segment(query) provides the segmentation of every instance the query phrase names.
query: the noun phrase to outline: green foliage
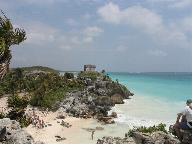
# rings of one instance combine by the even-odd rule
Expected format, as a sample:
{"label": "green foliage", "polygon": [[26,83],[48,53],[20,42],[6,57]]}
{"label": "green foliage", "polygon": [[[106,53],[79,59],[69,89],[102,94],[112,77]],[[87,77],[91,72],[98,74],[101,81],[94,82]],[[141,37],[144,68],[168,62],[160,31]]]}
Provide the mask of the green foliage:
{"label": "green foliage", "polygon": [[60,76],[59,75],[50,73],[51,74],[45,74],[38,77],[35,80],[31,81],[30,79],[30,82],[33,82],[31,89],[32,87],[33,91],[31,93],[31,99],[30,104],[34,106],[38,106],[43,108],[47,108],[54,109],[57,102],[63,100],[67,92],[69,92],[73,90],[79,90],[84,88],[84,86],[81,81],[79,81],[75,79],[66,79],[66,77]]}
{"label": "green foliage", "polygon": [[25,89],[25,87],[24,83],[25,85],[23,70],[19,68],[15,69],[15,70],[8,73],[3,79],[0,86],[0,91],[1,91],[0,93],[3,94],[10,94],[14,95],[17,91],[21,91],[20,92],[24,89]]}
{"label": "green foliage", "polygon": [[4,113],[0,112],[0,119],[2,119],[6,117]]}
{"label": "green foliage", "polygon": [[13,95],[15,96],[9,96],[8,101],[8,106],[14,108],[26,108],[29,103],[29,102],[28,98],[24,97],[20,97],[17,95]]}
{"label": "green foliage", "polygon": [[67,91],[63,89],[59,89],[55,91],[45,92],[44,90],[44,92],[40,90],[39,91],[35,91],[30,102],[31,105],[40,107],[44,108],[55,109],[55,106],[56,102],[61,100],[64,99],[66,92]]}
{"label": "green foliage", "polygon": [[25,113],[25,109],[21,108],[15,108],[13,109],[8,113],[6,117],[10,118],[11,120],[15,120],[19,122],[21,126],[22,127],[26,127],[32,123],[30,122],[32,122],[30,118],[26,117]]}
{"label": "green foliage", "polygon": [[[49,108],[56,107],[54,106],[57,101],[61,101],[65,96],[66,93],[75,90],[81,90],[85,87],[82,81],[78,79],[72,79],[73,75],[71,74],[70,73],[64,76],[60,76],[59,74],[49,72],[41,71],[36,70],[34,68],[20,68],[14,69],[9,73],[6,76],[0,86],[0,93],[1,95],[5,94],[9,94],[11,95],[9,99],[9,106],[12,107],[17,107],[19,108],[23,106],[24,107],[29,103],[34,106],[38,106],[44,108]],[[29,100],[24,97],[20,97],[16,94],[21,93],[19,92],[28,93],[28,98],[30,98]],[[48,69],[47,67],[46,70]],[[29,70],[34,70],[32,71]]]}
{"label": "green foliage", "polygon": [[73,73],[69,73],[67,71],[64,75],[65,78],[69,79],[73,79],[74,78],[74,74]]}
{"label": "green foliage", "polygon": [[[1,10],[0,21],[0,66],[1,70],[0,75],[0,82],[2,79],[6,74],[9,68],[9,64],[12,57],[10,47],[15,44],[18,45],[26,39],[26,34],[24,30],[19,28],[13,28],[13,26],[10,20],[10,18],[9,20]],[[3,64],[5,65],[2,65]]]}
{"label": "green foliage", "polygon": [[25,127],[29,126],[32,122],[31,118],[29,118],[24,115],[20,118],[16,120],[20,123],[20,124],[22,128]]}
{"label": "green foliage", "polygon": [[103,74],[102,74],[98,72],[92,71],[94,72],[90,71],[91,72],[87,71],[83,71],[85,72],[81,72],[78,74],[78,78],[82,79],[86,78],[90,78],[91,80],[95,80],[99,77],[103,77]]}
{"label": "green foliage", "polygon": [[24,30],[22,29],[16,28],[14,29],[12,24],[10,20],[10,19],[7,18],[3,12],[1,12],[3,14],[0,17],[0,38],[3,39],[6,46],[7,47],[12,46],[10,45],[18,44],[25,40],[26,38],[26,34]]}
{"label": "green foliage", "polygon": [[167,133],[168,133],[166,129],[165,130],[166,125],[161,123],[159,125],[155,126],[156,125],[148,127],[143,126],[139,127],[134,127],[133,129],[129,130],[127,134],[128,136],[132,137],[134,132],[150,133],[152,133],[157,131],[161,131]]}

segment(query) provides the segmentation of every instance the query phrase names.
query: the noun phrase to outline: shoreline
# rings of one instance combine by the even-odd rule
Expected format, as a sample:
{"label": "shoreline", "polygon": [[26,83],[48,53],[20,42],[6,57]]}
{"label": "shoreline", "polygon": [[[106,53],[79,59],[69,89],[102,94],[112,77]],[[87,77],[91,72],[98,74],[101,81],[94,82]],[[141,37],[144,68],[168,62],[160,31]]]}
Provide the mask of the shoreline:
{"label": "shoreline", "polygon": [[[73,126],[69,127],[71,128],[67,128],[60,125],[62,119],[57,119],[57,112],[52,113],[51,111],[44,119],[45,119],[45,123],[51,125],[52,126],[48,126],[42,129],[38,129],[30,124],[27,128],[23,128],[34,138],[35,141],[41,141],[47,144],[65,143],[66,144],[95,144],[99,138],[101,138],[104,136],[112,136],[117,137],[115,136],[123,137],[124,135],[128,130],[128,128],[124,126],[125,127],[120,127],[118,126],[120,125],[116,124],[103,125],[97,121],[98,120],[92,118],[88,119],[84,119],[72,117],[68,116],[64,119],[63,120]],[[94,134],[94,138],[92,141],[91,136],[91,131],[88,130],[90,129],[96,129]],[[65,140],[58,142],[55,140],[58,139],[54,136],[58,136],[62,138],[66,138]]]}
{"label": "shoreline", "polygon": [[[135,126],[151,126],[156,125],[160,123],[164,123],[168,126],[166,127],[168,130],[169,125],[174,123],[174,121],[167,123],[166,121],[149,118],[144,117],[144,118],[136,116],[127,115],[125,116],[129,119],[123,119],[123,114],[119,113],[120,108],[118,107],[125,107],[129,110],[128,111],[132,109],[134,112],[134,107],[132,107],[134,103],[136,105],[133,101],[141,102],[136,98],[139,95],[135,95],[135,96],[131,98],[133,99],[125,100],[125,104],[116,104],[109,113],[113,111],[117,112],[118,118],[114,119],[115,120],[115,124],[102,125],[102,124],[97,121],[97,120],[92,118],[86,119],[72,117],[68,116],[64,121],[67,122],[73,126],[69,128],[62,127],[57,121],[61,121],[60,119],[56,119],[57,115],[57,113],[49,113],[51,114],[47,117],[51,117],[48,122],[52,124],[52,126],[44,128],[45,129],[37,129],[30,126],[25,129],[31,134],[35,141],[40,141],[40,140],[46,143],[46,144],[50,144],[59,143],[54,140],[56,140],[55,136],[58,135],[67,139],[62,141],[67,144],[95,144],[97,140],[97,139],[101,138],[105,136],[119,137],[123,137],[126,132]],[[101,127],[105,130],[99,130],[95,132],[93,141],[91,138],[91,132],[86,130],[87,128],[90,129],[94,129],[97,127]]]}
{"label": "shoreline", "polygon": [[139,94],[138,96],[137,92],[131,99],[127,100],[125,100],[125,102],[122,106],[121,104],[117,104],[113,107],[111,111],[115,111],[119,117],[115,119],[115,123],[125,124],[129,126],[129,128],[133,128],[135,126],[152,126],[157,124],[162,123],[166,124],[168,130],[168,126],[174,124],[177,117],[177,113],[182,110],[182,109],[185,104],[184,102],[179,102],[173,103],[161,100],[162,99],[156,99],[151,96],[148,96]]}
{"label": "shoreline", "polygon": [[[132,126],[153,126],[151,125],[162,123],[159,121],[154,121],[156,120],[150,118],[146,119],[141,117],[142,113],[142,111],[138,111],[140,112],[140,117],[136,116],[131,116],[131,112],[136,113],[133,111],[136,111],[134,105],[135,106],[144,99],[137,99],[140,98],[147,98],[140,96],[136,95],[129,100],[125,100],[125,104],[116,104],[109,113],[113,111],[117,112],[118,118],[114,119],[115,120],[115,124],[102,125],[102,124],[97,121],[97,120],[92,118],[86,119],[72,117],[68,116],[64,119],[63,120],[73,126],[69,127],[71,128],[67,128],[60,125],[62,119],[57,119],[58,113],[58,111],[54,112],[49,112],[47,116],[43,116],[39,114],[42,113],[37,111],[38,115],[44,119],[46,125],[51,124],[51,126],[48,126],[42,129],[39,129],[31,125],[23,129],[26,130],[33,137],[35,141],[41,141],[46,143],[47,144],[61,143],[72,144],[95,144],[98,138],[99,139],[100,139],[104,136],[120,137],[124,137],[124,134],[130,129],[134,127]],[[96,130],[93,141],[91,138],[91,132],[86,130],[87,129],[94,129],[97,127],[101,127],[105,130]],[[65,140],[58,142],[55,140],[58,139],[54,136],[59,136],[62,138],[66,138]],[[126,113],[122,113],[119,111],[124,109],[125,107],[126,109],[130,114],[126,115]],[[1,98],[0,100],[5,104],[5,98]],[[125,120],[122,116],[126,116]],[[161,122],[165,123],[164,121]],[[169,126],[169,124],[166,125]]]}

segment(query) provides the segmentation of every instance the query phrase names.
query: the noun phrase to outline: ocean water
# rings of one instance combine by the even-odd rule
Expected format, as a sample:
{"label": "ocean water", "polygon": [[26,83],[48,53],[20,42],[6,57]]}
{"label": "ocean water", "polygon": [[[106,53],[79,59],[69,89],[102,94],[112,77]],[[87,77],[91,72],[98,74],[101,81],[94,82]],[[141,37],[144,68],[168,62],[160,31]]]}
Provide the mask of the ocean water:
{"label": "ocean water", "polygon": [[126,124],[131,127],[135,126],[139,126],[143,125],[148,126],[160,123],[160,122],[164,123],[168,125],[175,123],[177,113],[181,111],[185,107],[185,103],[187,99],[192,98],[192,73],[108,73],[109,76],[114,80],[118,79],[119,83],[121,83],[127,87],[131,91],[135,94],[131,99],[125,101],[125,105],[117,105],[111,110],[117,112],[119,116],[116,120],[117,123],[122,124]]}

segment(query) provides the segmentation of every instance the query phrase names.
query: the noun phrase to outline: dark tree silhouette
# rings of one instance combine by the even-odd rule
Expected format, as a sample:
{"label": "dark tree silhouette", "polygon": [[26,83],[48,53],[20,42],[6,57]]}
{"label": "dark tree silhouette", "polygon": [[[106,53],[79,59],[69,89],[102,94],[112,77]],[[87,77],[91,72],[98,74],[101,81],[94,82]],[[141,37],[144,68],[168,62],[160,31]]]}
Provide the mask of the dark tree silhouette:
{"label": "dark tree silhouette", "polygon": [[26,40],[26,34],[24,30],[19,28],[13,28],[13,26],[10,20],[10,18],[9,20],[1,10],[0,19],[0,80],[4,77],[7,72],[8,72],[9,68],[10,61],[12,57],[10,47],[13,45],[18,45],[25,40]]}

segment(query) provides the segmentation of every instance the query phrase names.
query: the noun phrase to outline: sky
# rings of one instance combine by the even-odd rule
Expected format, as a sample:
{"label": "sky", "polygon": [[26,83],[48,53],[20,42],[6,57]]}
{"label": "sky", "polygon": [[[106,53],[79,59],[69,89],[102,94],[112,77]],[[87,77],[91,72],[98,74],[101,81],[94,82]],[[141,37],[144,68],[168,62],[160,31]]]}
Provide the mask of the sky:
{"label": "sky", "polygon": [[25,29],[27,34],[27,40],[18,46],[11,46],[12,54],[11,67],[19,67],[37,65],[48,66],[60,70],[78,71],[83,69],[83,64],[96,64],[98,72],[102,69],[108,71],[131,72],[192,72],[192,0],[0,0],[0,7],[11,20],[15,27],[19,27]]}

